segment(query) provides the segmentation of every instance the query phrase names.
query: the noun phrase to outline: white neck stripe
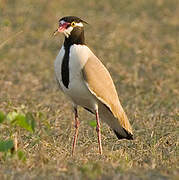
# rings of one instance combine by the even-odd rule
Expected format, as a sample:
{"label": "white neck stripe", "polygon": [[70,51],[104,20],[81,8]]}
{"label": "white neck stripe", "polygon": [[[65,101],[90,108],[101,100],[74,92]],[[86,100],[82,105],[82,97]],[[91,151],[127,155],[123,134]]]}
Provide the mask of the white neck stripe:
{"label": "white neck stripe", "polygon": [[75,26],[83,27],[83,23],[79,22],[81,23],[75,23]]}
{"label": "white neck stripe", "polygon": [[[75,23],[75,26],[83,27],[83,23],[81,22],[77,23]],[[65,22],[64,20],[61,20],[60,23],[61,24],[63,25]]]}

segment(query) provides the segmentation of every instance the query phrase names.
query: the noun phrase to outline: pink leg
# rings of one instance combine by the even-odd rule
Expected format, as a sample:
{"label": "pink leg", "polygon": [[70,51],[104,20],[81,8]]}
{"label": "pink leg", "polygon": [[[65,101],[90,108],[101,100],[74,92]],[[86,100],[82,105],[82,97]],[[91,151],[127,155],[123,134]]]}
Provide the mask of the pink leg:
{"label": "pink leg", "polygon": [[78,114],[76,106],[74,109],[75,113],[75,131],[73,143],[72,152],[72,157],[74,154],[76,144],[77,136],[78,136],[78,132],[79,124],[80,124],[78,118]]}
{"label": "pink leg", "polygon": [[99,117],[98,110],[96,110],[96,117],[97,125],[96,129],[98,136],[99,152],[101,155],[102,153],[102,148],[101,141],[101,137],[100,126]]}

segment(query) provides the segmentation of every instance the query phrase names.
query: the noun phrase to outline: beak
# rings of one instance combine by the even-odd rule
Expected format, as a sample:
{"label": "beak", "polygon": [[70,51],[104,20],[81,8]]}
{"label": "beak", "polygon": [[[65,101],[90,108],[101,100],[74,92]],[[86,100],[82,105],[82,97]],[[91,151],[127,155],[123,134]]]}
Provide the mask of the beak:
{"label": "beak", "polygon": [[53,36],[56,36],[59,32],[63,33],[67,28],[70,23],[66,22],[64,23],[59,25],[58,29],[54,31]]}
{"label": "beak", "polygon": [[54,31],[53,36],[53,37],[57,35],[58,33],[58,29]]}

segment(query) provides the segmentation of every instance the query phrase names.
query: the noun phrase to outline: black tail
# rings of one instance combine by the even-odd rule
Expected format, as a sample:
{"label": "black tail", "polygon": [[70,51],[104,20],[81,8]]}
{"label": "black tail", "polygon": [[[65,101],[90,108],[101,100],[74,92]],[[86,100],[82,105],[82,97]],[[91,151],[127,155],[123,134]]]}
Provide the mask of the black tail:
{"label": "black tail", "polygon": [[119,134],[115,129],[114,132],[116,135],[118,139],[124,139],[133,140],[133,134],[130,133],[123,128],[123,129],[125,132],[127,136],[126,137],[121,135],[122,134]]}

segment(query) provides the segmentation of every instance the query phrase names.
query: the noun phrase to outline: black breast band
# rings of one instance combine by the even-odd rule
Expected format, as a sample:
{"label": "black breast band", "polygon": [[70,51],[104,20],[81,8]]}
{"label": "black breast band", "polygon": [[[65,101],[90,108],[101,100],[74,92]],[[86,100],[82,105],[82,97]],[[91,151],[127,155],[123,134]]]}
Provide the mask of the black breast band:
{"label": "black breast band", "polygon": [[68,88],[69,84],[69,59],[70,47],[66,47],[68,48],[65,48],[65,52],[62,63],[61,69],[62,81],[65,87]]}

